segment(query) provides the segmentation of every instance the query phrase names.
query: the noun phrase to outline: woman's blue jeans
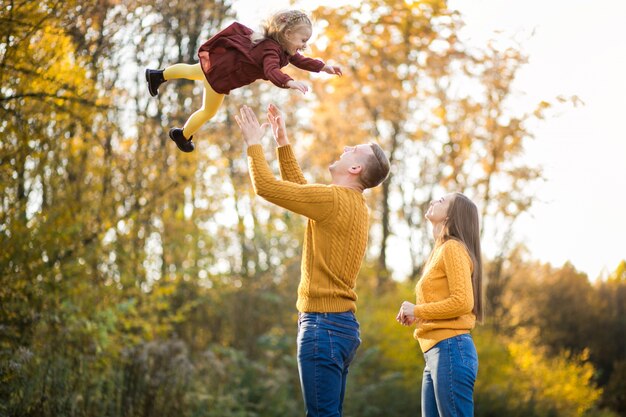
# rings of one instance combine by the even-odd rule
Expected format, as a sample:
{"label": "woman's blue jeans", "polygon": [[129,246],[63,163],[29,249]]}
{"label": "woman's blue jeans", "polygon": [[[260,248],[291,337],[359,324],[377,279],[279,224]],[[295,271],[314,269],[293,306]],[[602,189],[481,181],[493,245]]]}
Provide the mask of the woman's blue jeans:
{"label": "woman's blue jeans", "polygon": [[306,417],[342,417],[342,409],[349,366],[361,342],[358,322],[353,312],[341,313],[300,313],[298,323],[297,354],[299,372],[306,413]]}
{"label": "woman's blue jeans", "polygon": [[471,334],[463,334],[443,340],[424,353],[425,363],[422,385],[422,417],[470,417],[474,416],[473,391],[478,369],[478,358]]}

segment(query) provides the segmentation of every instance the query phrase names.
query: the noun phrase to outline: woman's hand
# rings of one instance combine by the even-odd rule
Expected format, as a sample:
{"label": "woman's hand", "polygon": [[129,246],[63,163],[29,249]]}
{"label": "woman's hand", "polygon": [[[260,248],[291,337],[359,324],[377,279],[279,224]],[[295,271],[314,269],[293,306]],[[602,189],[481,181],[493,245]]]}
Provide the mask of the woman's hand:
{"label": "woman's hand", "polygon": [[404,301],[401,306],[398,314],[396,320],[401,324],[407,326],[414,324],[417,320],[414,314],[415,305],[407,301]]}
{"label": "woman's hand", "polygon": [[244,105],[240,110],[240,115],[235,115],[235,119],[242,132],[244,140],[248,146],[261,143],[261,139],[265,133],[265,129],[269,126],[267,123],[260,125],[253,111],[249,107]]}

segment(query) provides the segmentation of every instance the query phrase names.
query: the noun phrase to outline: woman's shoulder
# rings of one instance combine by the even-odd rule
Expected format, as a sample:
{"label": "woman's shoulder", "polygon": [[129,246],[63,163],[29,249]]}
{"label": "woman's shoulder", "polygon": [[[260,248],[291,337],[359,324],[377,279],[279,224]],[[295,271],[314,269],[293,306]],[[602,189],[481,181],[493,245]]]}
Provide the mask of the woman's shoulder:
{"label": "woman's shoulder", "polygon": [[441,246],[450,249],[457,250],[461,248],[465,249],[465,246],[463,242],[455,238],[449,238],[442,243]]}
{"label": "woman's shoulder", "polygon": [[459,240],[454,238],[450,238],[442,243],[440,246],[440,250],[443,254],[443,252],[450,252],[461,255],[466,255],[469,259],[469,253],[466,246],[463,242]]}

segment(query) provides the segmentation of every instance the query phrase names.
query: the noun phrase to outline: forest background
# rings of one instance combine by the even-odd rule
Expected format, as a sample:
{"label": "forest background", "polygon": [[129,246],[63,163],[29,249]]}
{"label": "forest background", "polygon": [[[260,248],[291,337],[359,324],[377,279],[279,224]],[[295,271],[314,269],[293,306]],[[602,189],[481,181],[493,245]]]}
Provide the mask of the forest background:
{"label": "forest background", "polygon": [[[358,280],[359,310],[363,342],[351,370],[344,413],[348,416],[397,416],[418,414],[423,359],[410,330],[394,322],[400,302],[414,299],[413,289],[432,243],[423,215],[430,200],[448,190],[460,190],[475,200],[480,208],[483,240],[495,249],[484,254],[488,320],[473,332],[481,361],[475,395],[477,416],[626,416],[626,262],[621,262],[604,278],[589,277],[569,263],[557,267],[534,260],[516,237],[514,223],[536,203],[536,184],[542,180],[542,166],[534,166],[524,155],[536,124],[581,103],[577,96],[548,98],[519,113],[507,106],[515,76],[528,60],[517,44],[504,42],[469,48],[458,36],[463,17],[439,0],[407,2],[375,0],[314,10],[316,41],[306,54],[341,63],[345,75],[340,78],[286,70],[296,78],[310,81],[312,91],[304,97],[262,81],[231,93],[216,118],[197,135],[197,151],[181,154],[167,137],[168,128],[180,125],[199,104],[200,84],[182,81],[164,85],[157,100],[147,95],[142,69],[196,61],[196,50],[204,40],[237,17],[230,2],[196,0],[178,1],[73,0],[32,2],[0,0],[0,188],[0,416],[299,416],[303,410],[295,358],[295,302],[304,220],[255,197],[249,182],[242,141],[232,116],[245,103],[261,115],[270,101],[284,108],[294,147],[309,181],[327,181],[326,169],[344,145],[376,140],[387,150],[393,166],[390,179],[367,196],[372,212],[369,250]],[[398,276],[389,260],[400,242],[410,255],[408,276]],[[274,160],[270,137],[265,139],[268,157]]]}

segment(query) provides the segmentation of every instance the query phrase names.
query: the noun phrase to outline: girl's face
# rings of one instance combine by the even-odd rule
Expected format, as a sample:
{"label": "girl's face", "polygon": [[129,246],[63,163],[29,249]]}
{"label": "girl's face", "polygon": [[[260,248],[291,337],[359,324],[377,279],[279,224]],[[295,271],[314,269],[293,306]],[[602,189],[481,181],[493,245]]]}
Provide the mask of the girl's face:
{"label": "girl's face", "polygon": [[308,41],[312,34],[312,28],[306,25],[301,25],[290,29],[287,29],[285,33],[285,45],[283,45],[284,48],[289,55],[293,55],[300,51],[305,49]]}
{"label": "girl's face", "polygon": [[429,208],[426,213],[425,216],[432,224],[443,223],[447,218],[449,208],[454,198],[454,194],[450,193],[439,199],[431,201]]}

